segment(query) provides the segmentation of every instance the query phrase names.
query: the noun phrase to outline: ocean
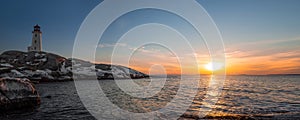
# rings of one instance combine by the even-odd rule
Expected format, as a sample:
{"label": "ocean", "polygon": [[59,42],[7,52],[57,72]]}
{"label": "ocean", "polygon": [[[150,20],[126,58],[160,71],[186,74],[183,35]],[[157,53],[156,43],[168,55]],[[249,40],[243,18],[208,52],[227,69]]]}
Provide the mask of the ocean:
{"label": "ocean", "polygon": [[[159,90],[157,93],[153,94],[150,89],[142,94],[133,94],[138,91],[124,92],[114,80],[106,80],[96,81],[109,101],[120,109],[132,113],[147,113],[155,111],[164,112],[162,109],[166,107],[171,101],[177,97],[179,98],[176,104],[173,105],[166,114],[156,115],[155,118],[160,119],[166,119],[176,117],[177,111],[183,110],[179,106],[189,105],[183,114],[180,114],[180,119],[198,119],[203,109],[203,105],[210,104],[209,106],[205,106],[205,110],[209,110],[204,118],[207,119],[291,119],[300,119],[300,76],[294,75],[276,75],[254,76],[241,75],[237,76],[227,76],[222,88],[220,88],[219,96],[212,97],[213,100],[203,101],[207,94],[211,76],[205,75],[203,76],[189,76],[182,80],[180,76],[167,77],[165,82],[160,82],[165,79],[159,78],[153,78],[153,82],[149,79],[136,79],[132,81],[140,86],[146,86],[150,84],[154,85],[155,90]],[[7,112],[0,114],[0,119],[3,120],[52,119],[86,119],[95,120],[96,118],[86,108],[86,104],[82,103],[73,81],[68,81],[64,82],[42,83],[35,85],[41,96],[41,104],[35,108]],[[95,81],[89,80],[81,80],[75,84],[85,83],[84,89],[92,104],[93,110],[97,110],[95,115],[100,119],[130,118],[127,114],[107,108],[108,104],[92,94],[98,92],[92,85]],[[195,94],[191,102],[184,98]],[[118,84],[127,84],[128,80],[120,80]],[[194,81],[199,81],[199,85],[193,85],[189,86],[188,83],[194,83]],[[180,87],[184,87],[185,91],[180,93]],[[181,86],[181,82],[187,83],[186,86]],[[146,118],[137,118],[140,119],[148,119]],[[191,92],[196,90],[196,93]],[[161,88],[158,86],[164,86]],[[89,82],[91,83],[89,87]]]}

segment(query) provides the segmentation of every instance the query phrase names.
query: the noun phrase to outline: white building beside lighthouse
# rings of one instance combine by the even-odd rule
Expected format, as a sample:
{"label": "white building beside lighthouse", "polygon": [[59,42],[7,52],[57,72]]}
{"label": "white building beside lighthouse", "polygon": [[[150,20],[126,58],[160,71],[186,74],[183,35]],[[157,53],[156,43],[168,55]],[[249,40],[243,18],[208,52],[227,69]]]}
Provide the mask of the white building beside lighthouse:
{"label": "white building beside lighthouse", "polygon": [[40,30],[40,26],[38,25],[36,25],[35,24],[34,29],[32,32],[32,41],[31,46],[28,47],[28,52],[33,51],[42,51],[42,32]]}

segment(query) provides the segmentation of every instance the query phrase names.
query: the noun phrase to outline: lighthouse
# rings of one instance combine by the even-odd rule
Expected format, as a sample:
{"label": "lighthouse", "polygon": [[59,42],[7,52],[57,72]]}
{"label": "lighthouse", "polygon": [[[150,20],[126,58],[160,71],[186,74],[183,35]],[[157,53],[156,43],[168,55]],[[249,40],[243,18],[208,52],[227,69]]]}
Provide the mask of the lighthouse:
{"label": "lighthouse", "polygon": [[32,32],[32,41],[31,46],[28,47],[28,52],[33,51],[40,51],[38,52],[42,51],[42,33],[40,29],[40,26],[39,25],[35,25],[34,28],[34,30]]}

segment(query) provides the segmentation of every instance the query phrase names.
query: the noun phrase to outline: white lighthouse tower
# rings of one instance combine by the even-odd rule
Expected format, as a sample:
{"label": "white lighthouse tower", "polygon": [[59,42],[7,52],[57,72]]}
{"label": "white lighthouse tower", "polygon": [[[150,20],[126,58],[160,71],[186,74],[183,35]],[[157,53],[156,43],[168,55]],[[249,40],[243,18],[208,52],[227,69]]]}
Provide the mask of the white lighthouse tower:
{"label": "white lighthouse tower", "polygon": [[32,31],[32,42],[31,46],[28,47],[28,52],[33,51],[42,51],[42,32],[40,31],[40,27],[39,25],[35,25],[34,27],[34,31]]}

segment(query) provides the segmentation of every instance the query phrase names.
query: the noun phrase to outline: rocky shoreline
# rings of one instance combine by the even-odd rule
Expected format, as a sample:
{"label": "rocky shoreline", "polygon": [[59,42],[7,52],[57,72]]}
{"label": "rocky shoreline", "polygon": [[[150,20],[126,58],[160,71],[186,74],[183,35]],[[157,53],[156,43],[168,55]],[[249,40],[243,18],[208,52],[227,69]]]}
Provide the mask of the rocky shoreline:
{"label": "rocky shoreline", "polygon": [[99,80],[106,79],[126,79],[131,78],[133,79],[148,78],[149,76],[141,72],[134,70],[130,68],[118,65],[102,64],[94,64],[90,62],[78,59],[70,58],[66,58],[52,53],[42,52],[32,52],[10,51],[5,51],[0,56],[0,78],[6,77],[19,78],[26,78],[36,82],[66,81],[76,79],[95,78]]}
{"label": "rocky shoreline", "polygon": [[90,62],[78,59],[70,58],[66,58],[52,53],[42,52],[32,52],[10,51],[5,51],[0,56],[0,111],[4,111],[31,107],[40,104],[40,98],[38,92],[35,90],[34,83],[47,82],[56,82],[76,80],[95,79],[100,80],[123,79],[134,79],[149,78],[148,75],[130,68],[118,65],[102,64],[94,64]]}

